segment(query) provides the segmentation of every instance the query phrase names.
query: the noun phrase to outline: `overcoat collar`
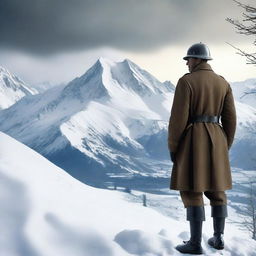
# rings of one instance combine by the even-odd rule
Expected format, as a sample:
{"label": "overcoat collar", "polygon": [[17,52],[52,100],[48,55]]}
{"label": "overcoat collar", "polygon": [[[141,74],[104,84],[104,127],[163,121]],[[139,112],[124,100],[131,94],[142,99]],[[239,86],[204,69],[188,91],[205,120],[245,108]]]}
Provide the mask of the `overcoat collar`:
{"label": "overcoat collar", "polygon": [[204,70],[213,71],[210,65],[206,62],[201,62],[201,63],[194,67],[195,68],[191,71],[194,72],[200,70]]}

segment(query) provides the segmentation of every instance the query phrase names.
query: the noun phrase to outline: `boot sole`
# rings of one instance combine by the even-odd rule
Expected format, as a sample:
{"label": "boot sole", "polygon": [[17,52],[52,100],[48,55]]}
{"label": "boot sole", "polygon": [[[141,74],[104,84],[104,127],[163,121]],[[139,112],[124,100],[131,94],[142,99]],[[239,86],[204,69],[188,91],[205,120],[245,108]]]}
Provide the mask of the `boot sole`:
{"label": "boot sole", "polygon": [[178,252],[186,254],[200,255],[204,254],[204,252],[182,252],[176,249]]}
{"label": "boot sole", "polygon": [[223,250],[225,248],[223,247],[212,247],[218,250]]}
{"label": "boot sole", "polygon": [[219,250],[223,250],[224,248],[224,246],[217,246],[219,247],[212,245],[214,244],[208,243],[208,245],[215,249]]}
{"label": "boot sole", "polygon": [[192,252],[194,253],[185,251],[180,251],[176,249],[178,251],[181,253],[186,254],[197,255],[201,255],[205,252],[201,251],[203,252]]}
{"label": "boot sole", "polygon": [[175,249],[181,253],[187,254],[198,255],[202,255],[204,253],[203,250],[200,250],[192,252],[191,250],[183,250],[180,248],[175,247]]}

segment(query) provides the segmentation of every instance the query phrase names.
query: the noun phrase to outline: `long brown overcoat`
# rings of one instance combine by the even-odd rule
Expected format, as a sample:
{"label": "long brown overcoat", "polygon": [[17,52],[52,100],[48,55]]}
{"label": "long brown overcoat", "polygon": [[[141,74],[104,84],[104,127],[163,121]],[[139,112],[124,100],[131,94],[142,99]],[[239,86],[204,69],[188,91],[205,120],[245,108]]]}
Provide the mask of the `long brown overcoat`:
{"label": "long brown overcoat", "polygon": [[[232,182],[228,151],[232,144],[234,137],[236,126],[236,114],[231,87],[224,78],[214,73],[209,64],[203,61],[191,72],[180,78],[176,87],[169,124],[168,135],[168,142],[169,150],[175,154],[175,159],[172,170],[170,189],[185,191],[223,191],[232,188]],[[190,118],[199,115],[221,116],[221,124],[215,123],[190,123]]]}

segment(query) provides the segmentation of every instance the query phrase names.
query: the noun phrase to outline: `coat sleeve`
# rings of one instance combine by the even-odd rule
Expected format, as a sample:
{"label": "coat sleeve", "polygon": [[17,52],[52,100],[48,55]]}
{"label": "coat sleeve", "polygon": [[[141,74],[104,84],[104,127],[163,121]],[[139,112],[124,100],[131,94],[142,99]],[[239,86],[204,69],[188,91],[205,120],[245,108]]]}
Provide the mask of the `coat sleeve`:
{"label": "coat sleeve", "polygon": [[168,147],[171,152],[176,153],[179,142],[182,135],[187,125],[189,116],[190,96],[191,93],[190,88],[188,84],[184,79],[185,78],[180,78],[176,87],[171,111],[171,115],[169,120],[168,135]]}
{"label": "coat sleeve", "polygon": [[236,113],[233,95],[232,92],[232,90],[229,84],[228,85],[228,90],[224,100],[223,107],[221,115],[221,120],[224,131],[225,132],[227,137],[228,148],[229,150],[233,142],[236,128]]}

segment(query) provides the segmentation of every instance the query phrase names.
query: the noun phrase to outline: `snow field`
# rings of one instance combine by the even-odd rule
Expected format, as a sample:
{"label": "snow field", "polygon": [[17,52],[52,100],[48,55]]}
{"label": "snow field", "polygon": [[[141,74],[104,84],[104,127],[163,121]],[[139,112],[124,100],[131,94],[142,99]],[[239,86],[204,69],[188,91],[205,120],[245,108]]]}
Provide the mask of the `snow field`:
{"label": "snow field", "polygon": [[[94,256],[99,255],[120,256],[133,255],[150,256],[181,255],[173,248],[183,240],[188,238],[188,224],[185,220],[184,216],[175,218],[167,217],[153,209],[144,206],[140,203],[127,200],[127,195],[121,192],[92,188],[76,180],[34,151],[4,134],[0,133],[1,144],[0,153],[0,178],[1,188],[0,207],[5,210],[1,212],[0,227],[4,235],[0,236],[0,255],[11,256],[22,256],[45,255],[50,256],[61,255],[78,256],[83,255]],[[240,230],[232,223],[227,223],[226,246],[221,255],[238,255],[251,256],[255,255],[256,247],[256,242],[248,238],[248,234]],[[212,231],[208,206],[207,211],[208,221],[204,224],[203,245],[207,255],[218,255],[215,250],[209,248],[206,242]]]}

